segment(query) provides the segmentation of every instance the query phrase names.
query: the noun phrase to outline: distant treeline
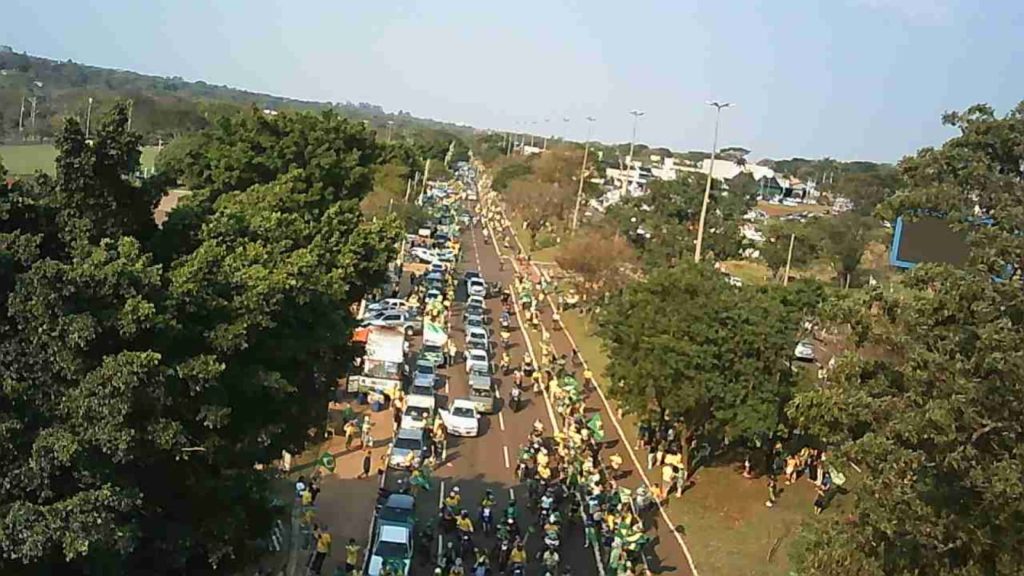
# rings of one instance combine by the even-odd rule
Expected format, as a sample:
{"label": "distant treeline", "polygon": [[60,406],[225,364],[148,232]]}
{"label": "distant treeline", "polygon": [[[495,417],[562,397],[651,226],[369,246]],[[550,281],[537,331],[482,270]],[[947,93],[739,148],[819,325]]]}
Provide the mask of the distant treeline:
{"label": "distant treeline", "polygon": [[[16,52],[9,47],[0,46],[0,142],[11,143],[51,140],[59,131],[66,116],[78,117],[84,123],[87,114],[89,98],[93,98],[92,119],[100,118],[119,100],[131,100],[132,129],[142,135],[145,144],[154,144],[208,127],[218,118],[252,108],[286,111],[332,109],[349,118],[367,121],[383,137],[391,121],[392,138],[421,140],[422,132],[428,132],[431,140],[450,142],[454,138],[461,142],[468,138],[470,130],[463,127],[414,117],[407,112],[387,113],[378,105],[304,101],[246,91],[199,81],[191,82],[178,77],[161,77],[79,64],[71,61],[57,61]],[[32,122],[32,100],[35,100],[35,118]]]}

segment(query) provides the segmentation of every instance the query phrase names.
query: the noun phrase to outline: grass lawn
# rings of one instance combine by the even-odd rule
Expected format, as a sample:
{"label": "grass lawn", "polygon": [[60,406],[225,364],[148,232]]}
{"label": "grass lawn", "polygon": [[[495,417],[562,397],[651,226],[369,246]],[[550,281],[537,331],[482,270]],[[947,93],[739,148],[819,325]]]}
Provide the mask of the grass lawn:
{"label": "grass lawn", "polygon": [[[695,476],[695,484],[680,499],[672,498],[668,510],[673,521],[682,527],[682,533],[694,557],[694,561],[700,573],[770,576],[785,576],[789,574],[788,548],[801,521],[813,513],[814,488],[810,482],[801,480],[792,486],[781,485],[782,493],[774,508],[766,508],[767,491],[765,479],[746,479],[731,465],[718,465],[700,469]],[[593,321],[574,311],[563,314],[563,321],[576,341],[580,352],[591,366],[599,380],[603,380],[607,359],[599,338],[591,332],[597,327]],[[621,421],[627,436],[635,438],[635,424],[630,417]],[[830,511],[825,514],[838,514]]]}
{"label": "grass lawn", "polygon": [[[56,148],[50,144],[33,144],[29,145],[0,145],[0,159],[10,175],[30,175],[39,170],[49,174],[53,174],[55,170]],[[157,147],[147,146],[142,149],[141,165],[146,169],[152,169],[158,152]]]}
{"label": "grass lawn", "polygon": [[815,204],[801,204],[797,206],[787,206],[779,204],[774,204],[764,201],[759,201],[756,208],[762,210],[770,217],[777,217],[800,212],[815,213],[823,213],[830,209],[826,206]]}

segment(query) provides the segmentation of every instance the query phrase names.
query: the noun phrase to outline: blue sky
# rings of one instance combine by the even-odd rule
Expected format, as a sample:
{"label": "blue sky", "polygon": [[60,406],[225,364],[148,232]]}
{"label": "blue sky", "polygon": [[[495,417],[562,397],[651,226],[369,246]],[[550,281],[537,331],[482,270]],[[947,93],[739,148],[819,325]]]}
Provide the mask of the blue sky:
{"label": "blue sky", "polygon": [[306,99],[376,103],[388,109],[489,128],[515,130],[538,122],[534,130],[583,139],[585,115],[596,116],[595,137],[604,141],[628,141],[633,107],[643,110],[637,140],[681,150],[709,148],[713,115],[703,102],[714,97],[738,104],[723,113],[721,144],[748,146],[754,158],[799,156],[892,161],[923,146],[939,144],[952,133],[940,125],[940,113],[985,101],[1003,113],[1024,98],[1024,2],[1017,0],[793,0],[738,1],[641,0],[611,2],[603,0],[215,0],[6,0],[1,11],[0,42],[37,55],[228,85]]}

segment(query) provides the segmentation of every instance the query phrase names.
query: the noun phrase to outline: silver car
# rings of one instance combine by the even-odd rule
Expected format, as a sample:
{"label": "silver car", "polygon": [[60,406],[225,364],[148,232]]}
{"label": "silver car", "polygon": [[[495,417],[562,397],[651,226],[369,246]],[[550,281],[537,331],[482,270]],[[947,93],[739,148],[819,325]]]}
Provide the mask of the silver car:
{"label": "silver car", "polygon": [[424,451],[426,447],[423,430],[407,429],[399,429],[392,444],[389,459],[389,466],[393,468],[398,468],[403,469],[413,467],[417,467],[421,464]]}

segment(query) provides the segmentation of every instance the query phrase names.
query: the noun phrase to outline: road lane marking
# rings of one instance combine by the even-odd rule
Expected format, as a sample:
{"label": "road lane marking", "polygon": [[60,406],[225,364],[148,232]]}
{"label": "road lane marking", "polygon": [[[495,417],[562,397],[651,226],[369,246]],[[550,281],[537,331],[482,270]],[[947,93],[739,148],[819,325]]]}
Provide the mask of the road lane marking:
{"label": "road lane marking", "polygon": [[504,462],[506,469],[510,468],[509,454],[507,445],[502,446],[503,450]]}
{"label": "road lane marking", "polygon": [[499,411],[498,416],[499,427],[501,431],[505,431],[505,426],[503,417],[501,411],[500,413]]}
{"label": "road lane marking", "polygon": [[[624,433],[615,412],[611,407],[603,391],[594,378],[594,386],[603,405],[629,455],[631,460],[648,490],[652,490],[652,484],[647,475],[645,467],[641,466],[628,438]],[[665,509],[658,501],[658,509],[663,520],[682,550],[693,575],[699,576],[692,556],[685,542],[674,526]],[[563,324],[562,330],[572,347],[578,350],[578,347],[571,333]],[[543,277],[548,278],[546,274],[530,260],[527,265],[532,267]],[[526,253],[517,235],[513,233],[513,237],[521,252]],[[553,310],[555,309],[554,302],[549,294],[547,299]],[[587,369],[588,365],[585,359],[580,355],[582,366]],[[501,211],[507,223],[509,221],[502,206]]]}
{"label": "road lane marking", "polygon": [[514,487],[510,487],[509,490],[509,499],[511,500],[515,500],[515,496]]}
{"label": "road lane marking", "polygon": [[[445,484],[443,479],[442,481],[441,479],[439,487],[439,508],[443,505],[444,495],[444,488]],[[438,557],[442,556],[443,550],[443,534],[438,533]]]}

